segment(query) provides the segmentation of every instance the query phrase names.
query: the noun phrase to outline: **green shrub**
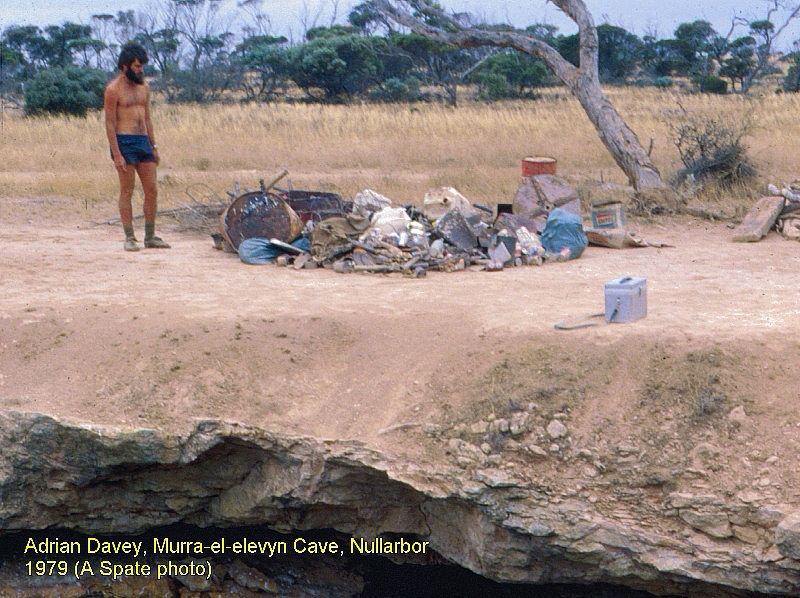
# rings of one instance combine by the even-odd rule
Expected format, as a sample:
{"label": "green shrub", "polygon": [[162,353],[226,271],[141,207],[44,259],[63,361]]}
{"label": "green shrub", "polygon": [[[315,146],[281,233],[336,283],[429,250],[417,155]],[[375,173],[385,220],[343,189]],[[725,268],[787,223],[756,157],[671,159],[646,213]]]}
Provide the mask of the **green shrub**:
{"label": "green shrub", "polygon": [[663,76],[661,77],[657,77],[652,80],[652,86],[659,88],[667,88],[673,86],[673,80],[669,77]]}
{"label": "green shrub", "polygon": [[748,146],[744,142],[744,138],[750,131],[752,124],[752,114],[748,113],[741,117],[724,119],[718,116],[704,116],[689,113],[681,108],[681,112],[675,114],[669,123],[670,132],[684,166],[678,173],[678,183],[690,179],[699,182],[713,181],[724,186],[745,183],[753,179],[756,174],[756,167],[747,155]]}
{"label": "green shrub", "polygon": [[393,102],[413,102],[418,100],[420,96],[420,81],[412,76],[405,80],[396,77],[392,77],[384,81],[381,87],[373,91],[370,95],[371,98],[378,101]]}
{"label": "green shrub", "polygon": [[727,82],[721,78],[716,76],[706,76],[700,80],[700,91],[706,93],[711,93],[723,95],[727,94],[728,88]]}
{"label": "green shrub", "polygon": [[493,72],[482,74],[476,78],[479,88],[479,96],[483,99],[494,101],[507,98],[511,96],[512,91],[507,79],[503,74]]}
{"label": "green shrub", "polygon": [[800,64],[796,63],[790,66],[784,79],[783,86],[783,90],[791,92],[796,92],[800,91]]}
{"label": "green shrub", "polygon": [[24,84],[25,113],[29,115],[38,115],[46,113],[71,115],[85,117],[89,109],[100,109],[103,105],[104,90],[109,77],[103,72],[95,69],[71,67],[60,67],[40,71]]}

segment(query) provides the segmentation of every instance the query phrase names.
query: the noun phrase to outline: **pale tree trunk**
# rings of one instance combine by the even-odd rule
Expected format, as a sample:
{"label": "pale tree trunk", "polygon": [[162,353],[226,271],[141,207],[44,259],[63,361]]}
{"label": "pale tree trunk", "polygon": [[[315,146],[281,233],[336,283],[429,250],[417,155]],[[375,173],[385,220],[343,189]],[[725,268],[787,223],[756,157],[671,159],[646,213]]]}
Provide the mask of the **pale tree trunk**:
{"label": "pale tree trunk", "polygon": [[[376,7],[386,16],[397,23],[425,36],[461,47],[491,46],[511,48],[534,56],[543,61],[579,102],[614,159],[637,191],[662,190],[666,188],[657,169],[635,134],[627,125],[603,92],[599,82],[598,69],[598,38],[592,17],[582,0],[550,0],[578,25],[580,67],[576,67],[563,58],[554,48],[540,40],[518,32],[507,32],[478,29],[467,26],[436,8],[427,0],[406,1],[388,0],[374,0]],[[411,13],[411,9],[420,9],[447,24],[447,30],[428,25]]]}
{"label": "pale tree trunk", "polygon": [[659,172],[650,159],[635,133],[630,129],[602,91],[599,86],[578,86],[570,90],[579,102],[597,131],[602,142],[610,152],[615,161],[628,178],[633,188],[638,191],[666,189],[662,180]]}

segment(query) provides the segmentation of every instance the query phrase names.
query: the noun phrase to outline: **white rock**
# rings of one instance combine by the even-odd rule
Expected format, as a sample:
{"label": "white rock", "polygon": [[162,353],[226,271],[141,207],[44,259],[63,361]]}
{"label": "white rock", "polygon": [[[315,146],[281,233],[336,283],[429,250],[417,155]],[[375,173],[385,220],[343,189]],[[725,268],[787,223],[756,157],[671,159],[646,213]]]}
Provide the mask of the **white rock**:
{"label": "white rock", "polygon": [[565,437],[569,433],[566,427],[561,421],[553,419],[548,425],[546,429],[549,436],[553,439],[557,439]]}

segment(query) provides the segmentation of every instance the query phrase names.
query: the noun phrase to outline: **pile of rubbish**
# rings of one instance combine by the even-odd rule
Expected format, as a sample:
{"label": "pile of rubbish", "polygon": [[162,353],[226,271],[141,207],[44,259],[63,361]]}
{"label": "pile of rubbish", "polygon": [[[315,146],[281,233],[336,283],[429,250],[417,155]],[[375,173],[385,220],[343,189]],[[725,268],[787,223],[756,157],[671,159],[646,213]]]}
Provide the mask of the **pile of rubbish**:
{"label": "pile of rubbish", "polygon": [[471,202],[452,186],[433,189],[426,193],[421,206],[411,204],[398,206],[390,199],[370,189],[358,192],[350,202],[333,193],[282,189],[274,182],[255,191],[231,194],[232,202],[220,215],[218,232],[213,235],[217,248],[235,252],[248,264],[275,264],[299,269],[325,267],[341,273],[362,272],[385,273],[396,272],[415,277],[424,277],[429,270],[454,271],[466,269],[496,271],[506,268],[579,258],[588,243],[582,224],[577,193],[562,180],[550,175],[528,176],[513,204],[501,204],[494,208]]}

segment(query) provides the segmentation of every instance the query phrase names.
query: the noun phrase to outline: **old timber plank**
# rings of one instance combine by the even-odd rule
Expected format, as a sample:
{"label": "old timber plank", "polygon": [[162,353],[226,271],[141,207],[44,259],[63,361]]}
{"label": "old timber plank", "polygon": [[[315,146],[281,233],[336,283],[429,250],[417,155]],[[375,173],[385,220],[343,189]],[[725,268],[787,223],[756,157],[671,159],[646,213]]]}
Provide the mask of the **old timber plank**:
{"label": "old timber plank", "polygon": [[755,242],[763,238],[774,224],[783,209],[785,198],[778,196],[767,196],[759,199],[747,214],[743,220],[734,230],[733,242]]}

